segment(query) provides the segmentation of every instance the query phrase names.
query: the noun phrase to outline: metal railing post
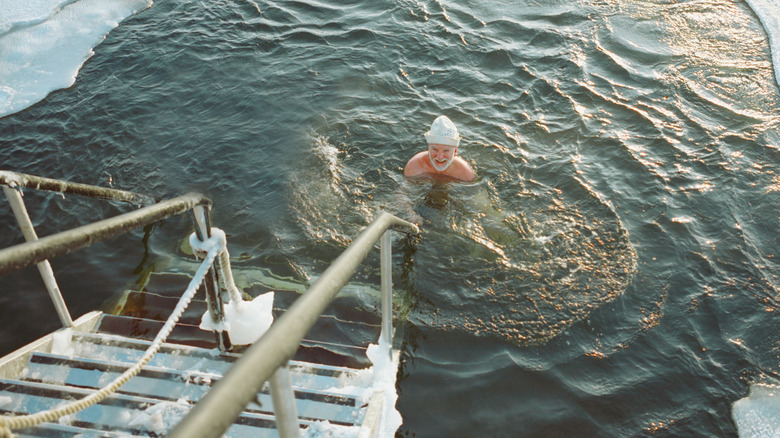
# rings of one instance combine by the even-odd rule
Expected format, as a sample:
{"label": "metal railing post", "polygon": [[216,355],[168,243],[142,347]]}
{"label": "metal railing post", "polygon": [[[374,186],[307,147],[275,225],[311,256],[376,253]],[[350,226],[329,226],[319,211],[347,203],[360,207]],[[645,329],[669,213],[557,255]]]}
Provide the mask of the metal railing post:
{"label": "metal railing post", "polygon": [[270,389],[276,422],[278,431],[281,438],[297,438],[299,435],[299,427],[294,393],[292,387],[291,379],[288,366],[285,364],[277,369],[269,379]]}
{"label": "metal railing post", "polygon": [[[218,274],[214,263],[204,277],[204,282],[206,293],[206,299],[208,310],[214,321],[218,325],[224,321],[225,317],[224,306],[220,294]],[[191,210],[195,224],[195,232],[198,239],[202,242],[211,237],[211,227],[208,208],[204,206],[196,206]],[[230,349],[232,345],[227,331],[215,331],[216,341],[221,351],[226,351]]]}
{"label": "metal railing post", "polygon": [[382,326],[380,338],[389,345],[392,345],[392,312],[392,275],[391,264],[392,258],[390,232],[385,231],[380,240],[380,261],[381,283],[382,305]]}
{"label": "metal railing post", "polygon": [[[51,300],[64,327],[68,328],[73,327],[73,322],[70,314],[60,290],[59,290],[51,265],[48,260],[44,260],[37,263],[37,267],[49,293]],[[38,238],[22,198],[17,190],[3,185],[3,190],[10,203],[13,212],[25,238],[29,242],[38,240]]]}

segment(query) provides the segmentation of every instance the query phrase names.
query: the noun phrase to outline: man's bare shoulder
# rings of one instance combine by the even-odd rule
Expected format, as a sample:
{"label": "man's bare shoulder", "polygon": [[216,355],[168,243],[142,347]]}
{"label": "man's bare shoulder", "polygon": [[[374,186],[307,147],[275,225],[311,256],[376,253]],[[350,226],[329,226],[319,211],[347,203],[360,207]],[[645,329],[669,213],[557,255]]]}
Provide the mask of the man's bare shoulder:
{"label": "man's bare shoulder", "polygon": [[416,176],[424,174],[430,171],[428,168],[426,159],[427,157],[427,151],[423,151],[418,153],[411,158],[406,165],[404,171],[404,176]]}
{"label": "man's bare shoulder", "polygon": [[476,179],[476,174],[471,166],[465,160],[460,157],[456,157],[453,162],[452,169],[450,176],[457,178],[466,182],[472,182]]}

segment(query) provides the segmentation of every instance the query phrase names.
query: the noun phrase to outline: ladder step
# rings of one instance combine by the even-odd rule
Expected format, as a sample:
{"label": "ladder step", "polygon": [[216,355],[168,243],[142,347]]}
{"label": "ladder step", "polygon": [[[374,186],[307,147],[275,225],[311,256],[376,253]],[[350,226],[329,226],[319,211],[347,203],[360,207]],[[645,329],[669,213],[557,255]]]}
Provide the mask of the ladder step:
{"label": "ladder step", "polygon": [[[196,347],[164,343],[158,352],[148,363],[148,367],[179,370],[195,370],[221,376],[242,356],[236,353],[222,352],[215,349],[208,350]],[[74,355],[81,358],[97,359],[108,362],[116,362],[126,364],[134,364],[139,360],[152,343],[144,340],[129,339],[114,335],[91,333],[73,333]],[[343,383],[355,380],[361,371],[357,369],[302,361],[292,360],[289,364],[293,386],[325,391],[331,388],[342,386]]]}
{"label": "ladder step", "polygon": [[[36,353],[31,357],[24,374],[25,380],[57,385],[64,385],[98,389],[112,381],[133,364],[112,363],[93,359],[72,359],[67,357],[42,353]],[[139,374],[131,379],[119,389],[118,393],[173,402],[179,400],[190,402],[198,402],[214,383],[220,379],[221,375],[190,370],[183,371],[145,366]],[[294,387],[297,411],[301,419],[326,420],[334,424],[351,425],[362,419],[361,402],[355,397],[323,391]],[[251,403],[247,411],[260,413],[273,414],[272,402],[267,386],[256,397],[259,404]]]}
{"label": "ladder step", "polygon": [[[381,312],[377,310],[381,303],[381,297],[376,290],[369,289],[364,293],[359,292],[360,287],[348,284],[325,311],[325,315],[330,315],[342,320],[355,321],[381,326]],[[152,293],[158,296],[174,298],[178,300],[186,289],[191,279],[190,275],[178,273],[154,273],[150,276],[149,281],[140,293]],[[270,288],[256,284],[245,289],[248,295],[255,296],[275,290],[275,308],[287,309],[302,293],[280,287]]]}
{"label": "ladder step", "polygon": [[[64,421],[71,426],[102,431],[122,432],[142,436],[162,436],[191,409],[191,404],[183,402],[162,402],[156,399],[118,394],[113,394],[100,403],[68,416]],[[0,379],[0,397],[12,398],[13,402],[5,403],[0,409],[0,413],[16,415],[35,413],[60,406],[66,400],[80,399],[94,391],[80,388],[66,387],[33,382],[28,382]],[[244,412],[226,433],[226,437],[274,437],[278,436],[274,419],[269,415]],[[307,427],[312,423],[300,419],[301,426]]]}
{"label": "ladder step", "polygon": [[[146,319],[106,314],[102,317],[97,329],[100,332],[115,334],[137,339],[142,339],[153,340],[164,324],[164,322]],[[195,346],[208,349],[217,347],[215,336],[212,332],[201,330],[197,325],[181,324],[176,324],[168,338],[168,342],[173,343]]]}
{"label": "ladder step", "polygon": [[[376,343],[379,338],[381,326],[359,322],[348,321],[329,315],[323,315],[318,320],[306,336],[305,339],[309,341],[321,342],[325,342],[358,347],[365,349],[370,343]],[[274,318],[279,318],[284,311],[274,308]]]}
{"label": "ladder step", "polygon": [[[330,342],[306,339],[302,343],[294,359],[310,362],[316,362],[336,366],[355,368],[366,368],[372,366],[366,355],[367,342],[365,346],[356,346]],[[114,315],[103,315],[97,330],[101,333],[112,334],[135,339],[151,341],[163,326],[164,322]],[[213,349],[217,348],[213,332],[201,330],[196,326],[190,326],[176,325],[168,339],[168,343],[192,346],[208,349]],[[309,333],[316,333],[316,329]]]}
{"label": "ladder step", "polygon": [[[346,321],[360,322],[367,325],[372,325],[381,328],[381,312],[378,307],[381,306],[381,296],[377,296],[376,302],[369,307],[357,297],[355,295],[339,294],[325,310],[323,314],[333,317],[339,320]],[[300,297],[300,293],[292,291],[280,290],[276,290],[274,298],[274,307],[280,309],[285,309],[290,308],[295,301]]]}
{"label": "ladder step", "polygon": [[149,434],[137,435],[131,435],[125,432],[100,431],[99,433],[91,429],[51,423],[43,423],[37,426],[29,428],[14,430],[15,435],[19,438],[67,438],[80,437],[84,438],[89,437],[112,438],[148,438]]}
{"label": "ladder step", "polygon": [[[170,315],[180,300],[180,297],[163,295],[151,292],[126,291],[124,303],[121,308],[114,310],[119,315],[130,315],[140,318],[165,321]],[[202,316],[207,311],[207,305],[205,301],[201,299],[193,299],[190,303],[180,319],[179,323],[198,326],[200,323]]]}
{"label": "ladder step", "polygon": [[[378,339],[381,328],[381,320],[375,314],[354,309],[358,305],[344,298],[350,304],[344,303],[322,315],[307,336],[308,340],[321,341],[325,340],[346,345],[366,346]],[[149,292],[128,291],[124,306],[117,316],[125,316],[129,314],[139,319],[165,322],[179,302],[179,297],[164,296]],[[203,313],[207,310],[206,301],[193,299],[178,324],[199,327]],[[275,294],[275,303],[273,313],[275,318],[280,317],[299,295],[292,292],[280,292]],[[204,338],[213,343],[213,335]]]}

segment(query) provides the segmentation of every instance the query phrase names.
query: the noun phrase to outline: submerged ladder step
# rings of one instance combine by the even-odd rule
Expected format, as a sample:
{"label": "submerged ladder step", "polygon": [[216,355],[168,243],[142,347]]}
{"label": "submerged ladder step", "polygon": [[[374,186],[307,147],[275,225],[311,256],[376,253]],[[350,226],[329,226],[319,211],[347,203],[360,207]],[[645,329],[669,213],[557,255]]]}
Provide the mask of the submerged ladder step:
{"label": "submerged ladder step", "polygon": [[[153,340],[164,324],[164,322],[155,320],[124,316],[104,314],[98,326],[96,331],[115,334],[131,338]],[[174,343],[195,346],[208,349],[217,347],[215,336],[212,332],[201,330],[197,325],[183,324],[180,323],[175,325],[168,338],[168,343]]]}
{"label": "submerged ladder step", "polygon": [[[170,315],[180,299],[179,296],[162,295],[154,292],[140,291],[126,291],[123,302],[120,308],[115,309],[116,315],[129,315],[140,318],[165,321]],[[183,313],[179,322],[184,324],[199,326],[203,314],[207,311],[207,303],[203,299],[193,298],[190,303]]]}
{"label": "submerged ladder step", "polygon": [[[381,299],[380,292],[368,287],[363,293],[359,292],[360,287],[352,287],[348,284],[323,313],[343,320],[354,321],[380,326],[381,322],[381,315],[378,309],[381,305]],[[163,304],[163,301],[156,301],[160,298],[169,298],[177,301],[187,287],[191,279],[191,275],[180,273],[168,273],[156,272],[151,275],[147,284],[139,291],[126,291],[118,307],[135,311],[140,297],[133,297],[133,295],[146,293],[155,295],[153,305],[166,306],[170,311],[176,304]],[[269,292],[275,292],[275,307],[279,309],[287,309],[301,295],[300,291],[289,290],[282,288],[270,288],[256,284],[248,287],[246,291],[253,297]],[[150,303],[147,299],[143,304],[147,307]],[[198,306],[205,302],[198,299]],[[115,313],[124,314],[121,310]],[[348,293],[351,288],[353,293]]]}
{"label": "submerged ladder step", "polygon": [[[21,377],[26,381],[98,389],[112,381],[132,365],[85,358],[79,359],[44,353],[34,353]],[[118,393],[134,396],[138,396],[173,402],[180,400],[194,403],[200,400],[221,375],[193,370],[181,370],[153,367],[144,367],[140,373],[131,379],[119,389]],[[314,421],[325,420],[335,424],[352,425],[362,419],[361,407],[362,403],[359,397],[301,387],[296,374],[293,381],[297,409],[300,418]],[[255,403],[251,403],[246,410],[250,412],[273,414],[272,401],[267,385],[258,395]]]}
{"label": "submerged ladder step", "polygon": [[[347,345],[366,346],[370,343],[375,342],[381,330],[381,319],[377,319],[377,314],[356,310],[357,304],[349,300],[349,305],[343,305],[323,314],[307,336],[311,340],[327,340]],[[131,315],[136,318],[157,321],[166,321],[179,301],[178,297],[159,295],[153,292],[128,291],[124,305],[116,316],[126,316]],[[206,302],[198,299],[193,299],[179,322],[183,325],[198,326],[207,308]],[[275,301],[273,313],[275,318],[283,314],[299,295],[294,293],[280,291],[275,293]]]}
{"label": "submerged ladder step", "polygon": [[[365,368],[372,365],[366,356],[367,342],[365,346],[358,346],[320,340],[304,339],[294,359],[310,362],[316,362],[330,365],[354,368]],[[164,323],[159,321],[114,315],[103,315],[97,329],[99,333],[112,334],[134,339],[152,341],[162,327]],[[216,349],[217,346],[213,332],[201,330],[196,326],[184,325],[176,325],[168,339],[168,343],[192,346],[208,349]],[[316,333],[313,329],[311,333]]]}

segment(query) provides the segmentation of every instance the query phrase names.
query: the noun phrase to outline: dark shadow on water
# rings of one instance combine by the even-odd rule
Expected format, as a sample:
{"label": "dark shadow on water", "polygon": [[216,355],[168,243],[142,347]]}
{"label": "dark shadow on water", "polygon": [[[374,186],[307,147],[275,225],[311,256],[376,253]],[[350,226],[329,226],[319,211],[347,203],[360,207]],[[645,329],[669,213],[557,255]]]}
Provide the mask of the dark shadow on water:
{"label": "dark shadow on water", "polygon": [[518,345],[534,345],[548,341],[597,308],[621,294],[630,281],[636,265],[636,256],[619,222],[611,210],[579,184],[568,184],[564,190],[540,186],[520,202],[497,204],[490,192],[490,184],[484,181],[468,184],[432,178],[409,180],[406,188],[413,210],[420,218],[422,237],[413,254],[414,265],[403,274],[409,278],[402,287],[407,293],[406,309],[410,323],[477,336],[497,337]]}

